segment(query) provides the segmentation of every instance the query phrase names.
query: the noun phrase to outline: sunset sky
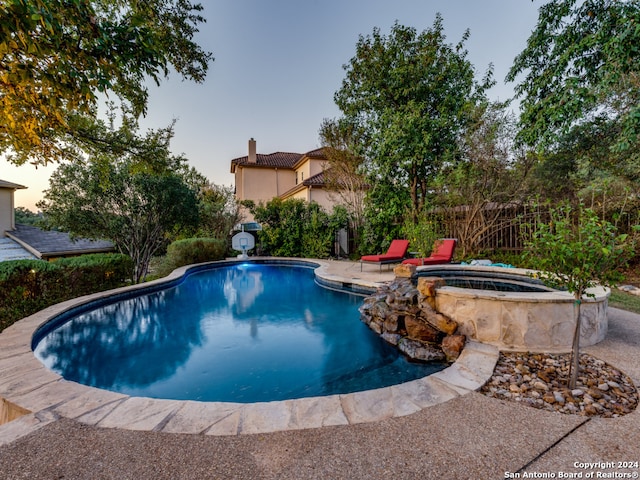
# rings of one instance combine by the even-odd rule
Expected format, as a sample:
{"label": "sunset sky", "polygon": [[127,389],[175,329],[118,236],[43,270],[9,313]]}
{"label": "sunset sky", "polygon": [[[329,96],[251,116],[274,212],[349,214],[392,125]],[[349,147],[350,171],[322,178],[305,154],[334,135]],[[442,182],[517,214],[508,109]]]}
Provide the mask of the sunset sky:
{"label": "sunset sky", "polygon": [[[543,0],[306,0],[201,0],[207,20],[195,40],[214,55],[206,81],[199,85],[172,77],[157,88],[152,87],[148,115],[141,123],[144,129],[163,127],[177,119],[172,149],[175,154],[184,154],[195,168],[216,184],[233,185],[229,160],[247,154],[247,140],[252,137],[256,139],[258,153],[281,151],[302,153],[319,147],[318,131],[323,119],[337,117],[340,113],[333,101],[333,94],[339,89],[345,73],[342,67],[354,56],[359,35],[369,35],[376,26],[386,35],[395,21],[421,31],[431,27],[438,11],[442,15],[448,43],[457,44],[466,28],[470,29],[471,35],[466,45],[479,79],[492,62],[498,84],[490,91],[490,98],[505,100],[513,95],[513,84],[505,84],[504,78],[515,57],[524,47],[527,39],[537,20],[537,11]],[[27,186],[26,190],[16,191],[16,205],[33,209],[48,185],[48,179],[55,166],[34,168],[30,165],[16,167],[0,159],[0,179]]]}

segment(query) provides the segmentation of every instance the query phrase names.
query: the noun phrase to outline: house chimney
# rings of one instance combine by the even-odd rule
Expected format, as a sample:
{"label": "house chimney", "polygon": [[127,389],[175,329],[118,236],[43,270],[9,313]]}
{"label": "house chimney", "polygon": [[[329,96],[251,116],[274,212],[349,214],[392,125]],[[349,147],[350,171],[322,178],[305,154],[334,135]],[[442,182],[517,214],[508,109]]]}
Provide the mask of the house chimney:
{"label": "house chimney", "polygon": [[248,143],[248,163],[255,164],[256,162],[256,141],[252,138],[251,138]]}

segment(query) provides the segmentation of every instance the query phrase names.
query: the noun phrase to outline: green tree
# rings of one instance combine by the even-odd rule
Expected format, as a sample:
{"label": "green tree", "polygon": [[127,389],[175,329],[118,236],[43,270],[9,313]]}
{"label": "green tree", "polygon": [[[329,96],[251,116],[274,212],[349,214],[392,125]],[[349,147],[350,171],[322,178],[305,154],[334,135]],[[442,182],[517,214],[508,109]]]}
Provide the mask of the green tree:
{"label": "green tree", "polygon": [[456,160],[459,155],[458,136],[468,121],[469,107],[485,100],[484,91],[493,84],[491,66],[481,83],[476,82],[474,68],[468,60],[464,44],[469,36],[468,30],[456,46],[446,43],[442,18],[438,13],[432,27],[420,33],[412,28],[394,24],[389,35],[385,37],[377,27],[369,37],[360,36],[356,46],[356,54],[345,67],[346,76],[339,91],[335,95],[335,101],[347,121],[363,132],[362,156],[367,159],[368,182],[371,186],[367,196],[367,224],[379,231],[366,233],[381,240],[398,231],[407,210],[414,222],[428,200],[431,183],[444,164]]}
{"label": "green tree", "polygon": [[428,257],[433,251],[437,241],[442,237],[441,224],[431,215],[423,213],[419,215],[417,223],[408,218],[405,222],[402,230],[404,238],[408,240],[412,252],[416,252],[420,258]]}
{"label": "green tree", "polygon": [[517,56],[506,80],[510,82],[525,76],[516,86],[516,97],[522,97],[522,109],[520,138],[528,144],[543,147],[553,145],[574,128],[590,123],[606,126],[609,135],[602,138],[614,151],[637,150],[640,127],[640,2],[636,0],[552,0],[541,6],[537,25],[528,40],[526,48]]}
{"label": "green tree", "polygon": [[434,198],[430,216],[441,219],[448,227],[449,235],[458,238],[458,247],[463,257],[479,251],[481,238],[507,226],[513,220],[503,213],[523,202],[528,195],[526,181],[531,165],[531,158],[514,144],[516,120],[501,103],[488,103],[472,108],[472,120],[460,136],[460,159],[442,169],[434,183]]}
{"label": "green tree", "polygon": [[35,213],[24,207],[16,207],[14,210],[15,223],[19,224],[34,225],[39,225],[42,221],[42,215]]}
{"label": "green tree", "polygon": [[611,152],[611,140],[615,135],[610,122],[591,122],[574,127],[568,134],[561,137],[554,148],[534,155],[535,163],[529,181],[529,190],[537,193],[541,200],[553,203],[567,201],[573,205],[583,204],[597,211],[601,216],[620,225],[632,222],[638,212],[640,193],[640,172],[635,168],[639,166],[633,158],[638,155],[636,151]]}
{"label": "green tree", "polygon": [[198,215],[199,219],[197,229],[195,233],[197,237],[209,237],[224,240],[228,243],[229,235],[233,229],[240,221],[241,217],[238,203],[236,199],[232,188],[212,184],[208,181],[200,186],[198,196]]}
{"label": "green tree", "polygon": [[99,95],[116,95],[136,117],[146,112],[148,93],[144,80],[151,79],[157,84],[173,69],[184,78],[200,82],[204,80],[211,57],[193,41],[198,25],[206,21],[200,14],[202,6],[185,0],[120,1],[116,0],[69,1],[57,0],[4,0],[0,6],[0,153],[8,154],[10,161],[19,165],[28,161],[37,165],[68,158],[78,153],[72,148],[83,136],[82,117],[96,118]]}
{"label": "green tree", "polygon": [[640,178],[640,80],[640,31],[637,27],[640,21],[640,2],[636,0],[613,1],[609,0],[553,0],[541,6],[537,26],[529,38],[526,48],[516,58],[506,80],[519,80],[515,93],[522,99],[519,139],[538,149],[539,162],[532,175],[532,189],[541,192],[552,201],[567,199],[575,205],[582,201],[610,219],[621,209],[637,208],[631,200],[637,197]]}
{"label": "green tree", "polygon": [[537,270],[545,283],[551,286],[565,288],[574,295],[574,310],[575,328],[573,340],[569,388],[575,389],[579,366],[580,333],[581,325],[580,308],[582,300],[585,296],[594,296],[587,291],[598,284],[610,286],[620,281],[622,277],[619,268],[624,266],[634,251],[635,244],[634,237],[627,234],[619,234],[613,224],[600,218],[593,210],[580,206],[577,210],[567,206],[551,209],[551,219],[548,223],[540,222],[524,252],[524,261]]}
{"label": "green tree", "polygon": [[331,253],[335,238],[336,231],[346,225],[347,215],[345,208],[336,208],[331,215],[326,212],[315,202],[306,202],[300,199],[292,199],[282,200],[277,197],[265,204],[260,204],[254,208],[253,213],[256,221],[262,224],[262,230],[257,233],[263,249],[270,255],[286,257],[327,258]]}
{"label": "green tree", "polygon": [[[49,189],[45,192],[44,199],[38,204],[51,226],[70,232],[74,236],[107,239],[113,242],[119,251],[130,256],[134,264],[132,275],[134,282],[140,282],[146,275],[151,258],[165,247],[182,229],[195,226],[197,222],[197,204],[196,191],[186,183],[181,169],[185,159],[169,155],[169,130],[151,131],[141,140],[126,123],[119,129],[120,135],[135,137],[138,146],[146,142],[148,147],[147,155],[140,158],[130,154],[118,157],[94,155],[83,163],[63,163],[51,176]],[[158,158],[150,165],[145,160],[153,155]]]}

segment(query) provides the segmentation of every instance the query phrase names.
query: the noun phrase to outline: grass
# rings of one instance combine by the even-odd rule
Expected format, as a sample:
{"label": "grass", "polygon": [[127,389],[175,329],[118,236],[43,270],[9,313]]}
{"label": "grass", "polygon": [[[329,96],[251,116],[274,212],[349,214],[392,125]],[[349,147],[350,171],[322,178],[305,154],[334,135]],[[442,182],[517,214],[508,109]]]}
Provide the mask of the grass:
{"label": "grass", "polygon": [[640,313],[640,296],[638,296],[615,289],[612,289],[611,294],[608,302],[609,306],[629,311],[636,313]]}

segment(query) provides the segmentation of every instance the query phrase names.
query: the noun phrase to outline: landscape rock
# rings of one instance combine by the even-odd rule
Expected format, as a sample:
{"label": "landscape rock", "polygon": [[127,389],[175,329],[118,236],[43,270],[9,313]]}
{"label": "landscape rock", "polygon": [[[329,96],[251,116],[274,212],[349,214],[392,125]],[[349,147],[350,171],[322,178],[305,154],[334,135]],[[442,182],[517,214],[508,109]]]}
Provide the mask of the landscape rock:
{"label": "landscape rock", "polygon": [[416,268],[417,267],[413,265],[401,264],[394,268],[394,273],[397,278],[411,278],[415,272]]}
{"label": "landscape rock", "polygon": [[435,311],[431,309],[427,309],[429,310],[424,310],[422,315],[426,322],[439,331],[444,333],[448,335],[451,335],[455,333],[458,327],[457,323],[444,315]]}
{"label": "landscape rock", "polygon": [[381,334],[381,338],[382,338],[387,342],[393,345],[397,345],[401,338],[403,338],[401,335],[392,333],[385,332]]}
{"label": "landscape rock", "polygon": [[399,321],[399,316],[396,314],[392,315],[390,315],[386,318],[385,318],[383,324],[382,322],[384,332],[394,333],[398,331]]}
{"label": "landscape rock", "polygon": [[[389,343],[395,345],[406,355],[413,359],[426,361],[443,360],[453,361],[457,359],[464,345],[465,337],[452,335],[457,329],[457,323],[434,310],[435,297],[425,297],[424,293],[435,295],[438,286],[445,285],[442,279],[433,278],[426,280],[418,279],[418,283],[422,286],[424,292],[420,293],[410,278],[400,277],[389,283],[379,287],[376,293],[364,299],[363,303],[359,309],[362,321]],[[453,337],[447,341],[447,352],[443,351],[441,343],[448,335]]]}
{"label": "landscape rock", "polygon": [[439,341],[442,336],[440,332],[428,324],[415,317],[411,317],[407,316],[404,320],[407,336],[412,339],[435,343]]}
{"label": "landscape rock", "polygon": [[440,361],[445,360],[445,356],[441,349],[436,345],[411,339],[404,337],[399,341],[398,346],[399,350],[414,359],[425,361]]}
{"label": "landscape rock", "polygon": [[420,295],[424,297],[435,297],[436,295],[437,288],[447,285],[443,279],[436,277],[419,277],[417,283],[417,290]]}
{"label": "landscape rock", "polygon": [[461,335],[448,335],[442,340],[441,347],[446,357],[447,361],[453,362],[458,358],[464,347],[466,339],[465,335]]}
{"label": "landscape rock", "polygon": [[[631,413],[637,407],[639,399],[638,392],[632,381],[628,376],[599,359],[587,354],[581,354],[576,388],[568,389],[570,354],[538,354],[502,352],[491,378],[479,391],[485,395],[506,400],[517,401],[533,407],[561,413],[589,416],[598,416],[606,418],[617,417]],[[609,390],[599,388],[606,384]],[[548,380],[541,380],[541,376]]]}

